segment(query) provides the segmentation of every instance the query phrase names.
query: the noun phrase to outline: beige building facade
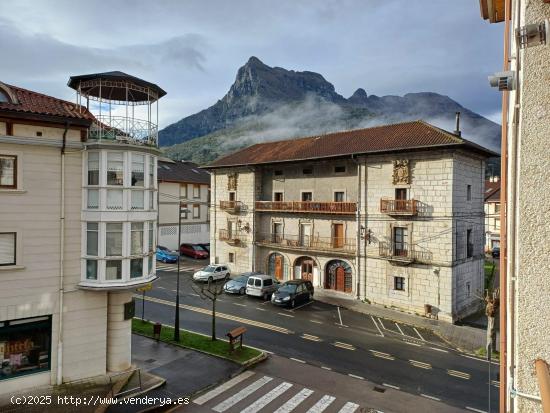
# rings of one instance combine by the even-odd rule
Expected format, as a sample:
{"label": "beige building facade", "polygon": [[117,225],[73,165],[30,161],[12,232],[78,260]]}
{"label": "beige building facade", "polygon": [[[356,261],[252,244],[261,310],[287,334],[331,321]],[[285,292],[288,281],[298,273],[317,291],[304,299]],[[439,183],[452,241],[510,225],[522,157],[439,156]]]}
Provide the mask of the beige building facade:
{"label": "beige building facade", "polygon": [[[126,133],[120,127],[110,128],[83,106],[13,86],[0,84],[0,393],[11,393],[35,386],[59,384],[131,369],[131,320],[133,313],[132,290],[155,279],[154,249],[157,211],[156,204],[156,135],[144,140]],[[72,77],[70,85],[78,84],[79,95],[91,99],[97,94],[85,86],[83,78]],[[127,75],[119,74],[117,81],[126,82],[128,88],[134,87]],[[99,85],[106,79],[94,75],[89,80]]]}
{"label": "beige building facade", "polygon": [[[479,295],[483,289],[483,245],[484,223],[483,202],[485,157],[487,152],[483,148],[470,146],[462,139],[420,121],[363,130],[299,139],[312,152],[327,152],[322,156],[304,158],[303,152],[281,154],[285,141],[258,145],[218,160],[209,166],[212,176],[211,261],[229,264],[232,273],[254,270],[271,274],[282,281],[299,278],[310,279],[316,288],[420,314],[428,313],[441,319],[454,321],[479,309]],[[409,137],[416,150],[405,148],[395,151],[369,147],[368,137],[386,136]],[[425,134],[437,134],[442,144],[416,147],[416,137],[420,142]],[[349,154],[337,142],[345,138],[359,149]]]}

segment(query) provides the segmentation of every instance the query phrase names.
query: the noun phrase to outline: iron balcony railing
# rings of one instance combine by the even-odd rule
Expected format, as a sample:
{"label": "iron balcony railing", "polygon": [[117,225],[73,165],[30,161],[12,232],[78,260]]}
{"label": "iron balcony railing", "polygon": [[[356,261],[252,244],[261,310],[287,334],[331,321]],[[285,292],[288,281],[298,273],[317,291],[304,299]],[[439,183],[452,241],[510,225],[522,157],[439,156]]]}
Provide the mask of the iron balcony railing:
{"label": "iron balcony railing", "polygon": [[330,237],[307,236],[267,233],[259,233],[256,240],[258,244],[298,249],[305,249],[323,251],[354,253],[356,252],[356,238]]}
{"label": "iron balcony railing", "polygon": [[229,230],[224,229],[220,229],[219,232],[219,239],[231,245],[238,245],[242,243],[242,241],[240,237],[232,232],[227,231]]}
{"label": "iron balcony railing", "polygon": [[418,201],[413,199],[411,200],[385,199],[380,199],[380,212],[390,215],[416,215],[418,211]]}
{"label": "iron balcony railing", "polygon": [[243,205],[242,202],[238,201],[220,201],[220,209],[231,213],[239,213],[241,210]]}
{"label": "iron balcony railing", "polygon": [[426,262],[432,260],[432,253],[428,251],[423,250],[420,248],[405,242],[379,242],[379,252],[380,256],[391,260],[408,262],[419,261]]}
{"label": "iron balcony railing", "polygon": [[88,133],[88,139],[109,140],[133,144],[151,146],[157,146],[157,140],[158,134],[157,125],[146,120],[132,118],[121,116],[100,115],[102,116],[96,116],[96,121],[91,126]]}
{"label": "iron balcony railing", "polygon": [[258,201],[254,204],[257,211],[271,211],[294,212],[310,213],[333,214],[355,214],[357,210],[357,202],[335,202],[297,201]]}

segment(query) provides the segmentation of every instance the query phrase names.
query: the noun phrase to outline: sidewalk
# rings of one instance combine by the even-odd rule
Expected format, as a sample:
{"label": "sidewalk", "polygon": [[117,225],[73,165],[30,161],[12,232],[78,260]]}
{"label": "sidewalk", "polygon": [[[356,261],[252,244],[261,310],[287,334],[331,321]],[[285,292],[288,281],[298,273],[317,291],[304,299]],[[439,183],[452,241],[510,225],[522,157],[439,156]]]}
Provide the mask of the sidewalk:
{"label": "sidewalk", "polygon": [[[241,370],[241,366],[233,362],[199,352],[168,344],[138,335],[132,334],[132,362],[145,373],[163,378],[166,381],[164,385],[137,397],[161,398],[168,399],[186,398],[203,389],[226,380]],[[136,405],[111,405],[106,412],[137,412],[153,408],[154,404],[138,404]]]}
{"label": "sidewalk", "polygon": [[432,330],[450,344],[458,349],[466,352],[473,353],[480,348],[484,348],[486,344],[486,332],[484,329],[476,328],[464,325],[455,325],[447,322],[414,315],[377,305],[369,304],[345,295],[332,292],[328,293],[320,289],[315,291],[315,299],[325,303],[341,307],[353,311],[399,322],[426,329]]}

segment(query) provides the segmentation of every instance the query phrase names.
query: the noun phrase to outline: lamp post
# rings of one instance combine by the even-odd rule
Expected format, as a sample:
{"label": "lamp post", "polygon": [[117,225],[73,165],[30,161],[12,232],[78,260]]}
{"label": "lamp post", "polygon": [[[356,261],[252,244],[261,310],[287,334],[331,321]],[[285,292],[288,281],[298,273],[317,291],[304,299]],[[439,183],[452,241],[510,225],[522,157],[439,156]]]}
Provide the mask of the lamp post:
{"label": "lamp post", "polygon": [[179,214],[178,217],[178,253],[177,276],[176,297],[175,314],[174,337],[174,341],[179,342],[180,338],[180,326],[179,309],[180,287],[180,267],[181,251],[180,247],[181,243],[181,215],[183,212],[187,213],[190,211],[186,208],[181,209],[184,204],[180,203],[178,207]]}

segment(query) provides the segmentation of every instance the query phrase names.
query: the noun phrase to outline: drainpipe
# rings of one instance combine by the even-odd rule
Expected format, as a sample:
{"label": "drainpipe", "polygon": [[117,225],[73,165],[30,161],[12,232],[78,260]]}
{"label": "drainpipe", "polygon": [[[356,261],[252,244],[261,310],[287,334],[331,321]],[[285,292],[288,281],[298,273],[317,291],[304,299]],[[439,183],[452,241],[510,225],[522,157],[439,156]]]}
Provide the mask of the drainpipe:
{"label": "drainpipe", "polygon": [[69,126],[69,122],[66,122],[62,138],[61,157],[61,167],[60,210],[60,239],[59,282],[59,295],[58,299],[59,305],[59,315],[57,353],[57,366],[56,381],[57,385],[61,385],[63,381],[63,308],[64,286],[64,251],[65,229],[65,158],[66,138]]}
{"label": "drainpipe", "polygon": [[355,158],[353,153],[350,158],[357,165],[357,197],[356,220],[356,265],[357,269],[356,274],[357,274],[356,287],[356,298],[360,300],[360,287],[361,267],[360,258],[361,260],[360,251],[360,245],[361,239],[360,235],[361,231],[361,212],[360,214],[361,206],[361,166],[357,159]]}

